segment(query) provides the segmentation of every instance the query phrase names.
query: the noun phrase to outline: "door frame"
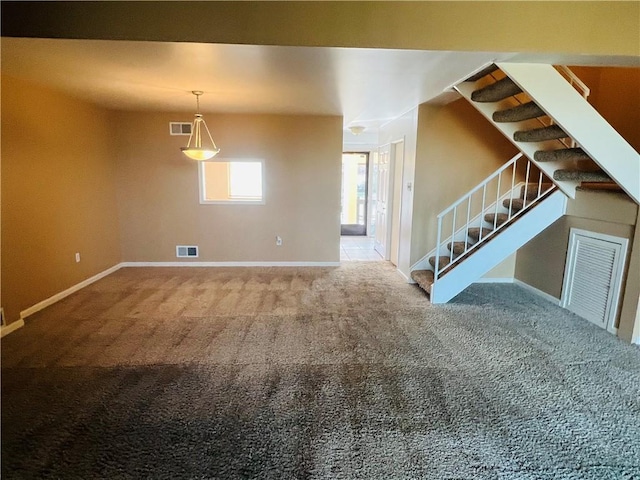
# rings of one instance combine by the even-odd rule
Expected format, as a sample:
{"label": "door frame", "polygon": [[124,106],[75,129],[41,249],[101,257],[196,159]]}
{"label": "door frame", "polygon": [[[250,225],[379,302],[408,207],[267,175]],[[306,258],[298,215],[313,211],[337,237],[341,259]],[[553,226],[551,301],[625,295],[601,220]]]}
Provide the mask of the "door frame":
{"label": "door frame", "polygon": [[[403,143],[403,147],[402,169],[400,173],[399,196],[399,204],[397,228],[398,228],[398,243],[397,247],[398,263],[399,263],[400,254],[402,243],[401,232],[402,228],[403,186],[405,166],[406,150],[406,140],[404,135],[402,138],[380,145],[378,149],[378,156],[381,157],[381,152],[388,152],[389,160],[389,167],[387,191],[387,207],[385,245],[383,245],[384,255],[381,254],[386,261],[390,261],[391,257],[391,245],[394,204],[395,182],[395,169],[396,165],[395,152],[395,146],[399,143]],[[380,195],[380,187],[378,184],[378,195]],[[376,232],[379,227],[380,226],[376,226]],[[400,266],[396,265],[397,269]]]}
{"label": "door frame", "polygon": [[[391,142],[390,155],[390,163],[392,170],[391,180],[390,184],[391,214],[388,220],[389,230],[389,259],[390,261],[393,253],[396,258],[395,266],[398,267],[401,247],[401,241],[403,198],[404,172],[405,164],[405,140],[404,136],[402,138]],[[399,165],[396,156],[396,147],[402,143],[402,157]],[[394,233],[396,234],[397,240],[395,247],[395,252],[392,250]],[[395,224],[397,231],[394,232],[394,219],[397,211],[397,218]],[[396,205],[396,198],[397,196],[398,205]],[[400,175],[396,179],[396,173]]]}
{"label": "door frame", "polygon": [[[365,182],[364,215],[364,225],[356,224],[340,224],[340,235],[364,236],[368,236],[369,223],[368,225],[369,205],[369,184],[370,162],[371,156],[369,151],[343,151],[342,156],[351,154],[356,155],[366,155],[365,169],[366,167],[365,176]],[[352,227],[354,231],[358,227],[364,227],[364,233],[351,233],[343,229],[343,227]]]}
{"label": "door frame", "polygon": [[[561,307],[573,311],[570,305],[574,286],[573,281],[575,273],[578,250],[578,244],[579,240],[596,243],[600,242],[609,244],[615,252],[611,281],[603,325],[590,318],[585,319],[611,333],[617,334],[616,322],[618,318],[622,289],[622,285],[625,280],[625,271],[627,252],[629,240],[625,238],[572,227],[570,230],[560,303]],[[574,311],[577,315],[581,315]]]}
{"label": "door frame", "polygon": [[380,145],[378,148],[378,178],[376,179],[377,185],[377,195],[379,200],[382,195],[383,190],[381,186],[380,178],[382,169],[381,170],[382,161],[386,154],[388,158],[387,182],[386,194],[385,225],[384,243],[378,242],[378,235],[381,229],[378,220],[379,205],[376,205],[376,230],[374,242],[374,249],[382,256],[384,260],[389,261],[390,257],[390,244],[391,240],[390,219],[391,218],[390,211],[392,208],[392,199],[391,197],[393,181],[393,165],[391,159],[391,142]]}

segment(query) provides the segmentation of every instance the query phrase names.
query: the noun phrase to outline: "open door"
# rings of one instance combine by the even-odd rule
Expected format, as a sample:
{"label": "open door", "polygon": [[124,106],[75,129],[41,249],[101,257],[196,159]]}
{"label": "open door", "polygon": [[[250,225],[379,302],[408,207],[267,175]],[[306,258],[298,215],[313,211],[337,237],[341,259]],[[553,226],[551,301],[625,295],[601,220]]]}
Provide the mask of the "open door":
{"label": "open door", "polygon": [[404,163],[404,140],[392,143],[392,165],[393,171],[392,180],[393,184],[392,189],[392,200],[390,213],[391,217],[390,221],[391,225],[389,255],[389,259],[394,266],[398,266],[399,261],[400,239],[400,230],[402,198],[403,173]]}
{"label": "open door", "polygon": [[377,197],[376,208],[376,224],[374,248],[385,260],[389,260],[388,251],[388,247],[390,242],[389,233],[390,231],[388,223],[389,190],[390,170],[390,152],[389,145],[380,148],[378,159]]}
{"label": "open door", "polygon": [[344,153],[342,157],[342,178],[341,201],[341,235],[366,235],[367,231],[367,200],[368,190],[367,186],[369,157],[369,153]]}

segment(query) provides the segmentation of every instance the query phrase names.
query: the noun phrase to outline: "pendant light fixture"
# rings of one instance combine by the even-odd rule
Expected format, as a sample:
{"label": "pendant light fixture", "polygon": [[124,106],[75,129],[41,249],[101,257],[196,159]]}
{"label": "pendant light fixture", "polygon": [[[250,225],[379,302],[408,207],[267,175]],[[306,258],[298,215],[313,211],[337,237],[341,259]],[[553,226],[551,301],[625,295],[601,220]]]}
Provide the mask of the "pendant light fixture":
{"label": "pendant light fixture", "polygon": [[[181,147],[181,151],[188,157],[194,160],[201,161],[208,160],[215,156],[220,150],[216,145],[212,138],[208,128],[200,112],[199,97],[204,92],[200,91],[191,91],[196,96],[197,106],[195,117],[192,127],[190,136],[187,147]],[[204,145],[202,135],[203,131],[207,133],[204,139]]]}

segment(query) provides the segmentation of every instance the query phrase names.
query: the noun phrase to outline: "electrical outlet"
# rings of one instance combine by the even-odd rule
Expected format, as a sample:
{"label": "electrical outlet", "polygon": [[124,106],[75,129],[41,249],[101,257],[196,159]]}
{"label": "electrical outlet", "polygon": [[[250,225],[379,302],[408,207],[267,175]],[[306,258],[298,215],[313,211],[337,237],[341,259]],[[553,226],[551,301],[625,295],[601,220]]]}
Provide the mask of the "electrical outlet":
{"label": "electrical outlet", "polygon": [[276,236],[276,246],[282,246],[283,242],[282,238],[280,236]]}
{"label": "electrical outlet", "polygon": [[75,262],[78,263],[79,263],[81,259],[80,258],[80,253],[78,252],[76,253],[75,254]]}

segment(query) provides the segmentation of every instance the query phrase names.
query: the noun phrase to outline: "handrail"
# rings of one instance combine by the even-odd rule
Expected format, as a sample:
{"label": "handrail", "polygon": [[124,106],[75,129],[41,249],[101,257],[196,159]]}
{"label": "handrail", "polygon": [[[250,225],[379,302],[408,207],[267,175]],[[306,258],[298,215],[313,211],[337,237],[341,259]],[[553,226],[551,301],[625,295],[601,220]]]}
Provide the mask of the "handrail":
{"label": "handrail", "polygon": [[[549,179],[549,188],[543,189],[543,181],[546,177],[542,171],[538,170],[538,178],[532,184],[531,161],[519,153],[480,183],[437,215],[437,231],[434,272],[434,286],[438,281],[440,273],[463,259],[470,252],[474,250],[506,226],[515,218],[521,215],[557,188]],[[451,236],[443,241],[443,221],[448,214],[452,214]],[[482,201],[480,211],[472,216],[472,198],[478,191],[482,191]],[[471,226],[479,227],[479,234],[477,242],[471,245],[468,233]],[[496,202],[487,206],[487,187],[495,187]],[[461,237],[464,244],[463,252],[456,255],[453,250],[457,237]],[[521,189],[524,189],[522,197],[522,208],[514,213],[512,208],[515,200],[520,198]],[[522,159],[521,166],[525,169],[524,181],[518,181],[518,163]],[[506,208],[507,219],[498,225],[498,214]],[[457,219],[466,217],[466,221],[460,228],[456,228]],[[462,211],[459,217],[458,210],[466,201],[466,212]],[[484,217],[488,214],[494,214],[493,220],[489,223]],[[446,251],[448,242],[452,242],[449,253],[441,253],[441,249]],[[440,261],[441,257],[448,257],[446,263],[441,266]],[[488,234],[484,235],[484,228],[491,228]],[[508,201],[509,207],[502,206]],[[507,177],[503,183],[503,176]],[[510,169],[510,173],[504,173]]]}
{"label": "handrail", "polygon": [[502,172],[508,168],[524,155],[522,153],[518,153],[513,157],[506,163],[501,167],[484,180],[481,183],[454,202],[437,216],[438,219],[443,216],[451,210],[458,204],[462,203],[466,199],[481,188],[488,183]]}
{"label": "handrail", "polygon": [[[523,214],[556,189],[556,185],[539,169],[533,164],[538,171],[538,177],[535,183],[530,183],[532,161],[528,159],[519,153],[475,187],[437,215],[437,231],[434,272],[434,287],[438,280],[441,273],[466,257],[469,252],[477,248],[511,222],[515,218]],[[590,93],[590,89],[567,66],[555,66],[557,70],[586,100]],[[471,219],[472,197],[482,190],[482,204],[479,212]],[[458,210],[465,201],[467,203],[466,222],[461,228],[456,229]],[[443,242],[443,222],[446,216],[452,213],[451,236]],[[495,181],[496,201],[487,207],[487,187]],[[516,182],[518,175],[517,163],[523,158],[526,162],[524,182]],[[470,246],[469,229],[471,225],[479,228],[478,241]],[[455,256],[454,247],[457,237],[462,237],[464,247],[462,252]],[[504,185],[509,185],[509,190],[502,192],[503,185],[502,176],[511,167],[511,178]],[[522,188],[522,208],[513,213],[513,204]],[[568,148],[575,146],[575,140],[557,139],[559,143]],[[498,214],[503,205],[506,210],[506,220],[498,224]],[[545,122],[539,116],[536,121],[545,127],[554,123],[553,118],[549,117],[549,122]],[[489,213],[494,213],[493,222],[486,222],[484,216]],[[446,250],[448,240],[451,243],[450,253],[441,255],[441,250]],[[485,223],[491,223],[491,228],[488,233],[484,235]],[[521,99],[515,94],[512,99],[519,104],[524,104]],[[448,256],[448,261],[441,266],[440,259]],[[495,81],[499,79],[494,73],[489,73],[490,77]],[[543,184],[543,178],[547,178],[548,183]],[[543,186],[549,184],[549,188]]]}
{"label": "handrail", "polygon": [[566,66],[562,65],[558,65],[554,67],[562,74],[564,74],[565,77],[569,82],[575,88],[580,91],[584,99],[587,99],[590,94],[590,90],[588,86],[570,69]]}

